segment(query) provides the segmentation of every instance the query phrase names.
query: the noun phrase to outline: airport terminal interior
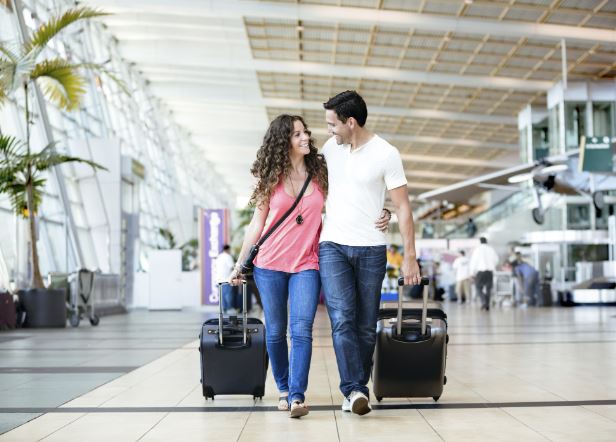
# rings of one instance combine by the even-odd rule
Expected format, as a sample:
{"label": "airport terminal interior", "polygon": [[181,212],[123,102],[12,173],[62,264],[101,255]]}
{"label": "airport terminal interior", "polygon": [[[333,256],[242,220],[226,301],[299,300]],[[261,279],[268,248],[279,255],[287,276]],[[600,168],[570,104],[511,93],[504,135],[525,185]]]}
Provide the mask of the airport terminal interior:
{"label": "airport terminal interior", "polygon": [[[290,441],[615,441],[616,436],[616,0],[0,0],[0,441]],[[321,289],[312,332],[312,355],[305,398],[308,413],[297,420],[280,396],[264,344],[268,327],[263,306],[269,294],[248,278],[245,302],[240,289],[224,285],[239,255],[255,209],[249,203],[256,181],[250,171],[270,122],[282,113],[302,116],[319,151],[332,135],[323,104],[344,90],[358,91],[368,105],[366,128],[399,150],[414,222],[414,244],[425,285],[397,287],[405,252],[406,218],[398,200],[386,192],[384,206],[392,215],[386,230],[387,263],[381,287],[374,363],[368,384],[370,413],[351,395],[351,412],[343,410],[345,400],[325,290]],[[252,376],[260,381],[253,390],[241,387]],[[494,251],[492,270],[474,264],[489,261]],[[226,258],[233,263],[221,277]]]}

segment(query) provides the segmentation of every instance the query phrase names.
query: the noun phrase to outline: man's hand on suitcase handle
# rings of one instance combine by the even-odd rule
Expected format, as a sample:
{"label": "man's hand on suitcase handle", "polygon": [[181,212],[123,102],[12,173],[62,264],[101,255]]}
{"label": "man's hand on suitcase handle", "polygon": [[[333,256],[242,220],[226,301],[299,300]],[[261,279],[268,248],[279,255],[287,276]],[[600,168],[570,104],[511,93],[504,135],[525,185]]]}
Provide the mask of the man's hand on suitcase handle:
{"label": "man's hand on suitcase handle", "polygon": [[404,285],[421,285],[421,270],[418,261],[413,257],[405,255],[400,269],[400,273],[404,278]]}
{"label": "man's hand on suitcase handle", "polygon": [[[419,284],[414,284],[417,285],[428,285],[429,283],[429,278],[427,277],[422,277]],[[399,277],[398,281],[398,285],[401,286],[405,285],[405,278],[403,277]]]}

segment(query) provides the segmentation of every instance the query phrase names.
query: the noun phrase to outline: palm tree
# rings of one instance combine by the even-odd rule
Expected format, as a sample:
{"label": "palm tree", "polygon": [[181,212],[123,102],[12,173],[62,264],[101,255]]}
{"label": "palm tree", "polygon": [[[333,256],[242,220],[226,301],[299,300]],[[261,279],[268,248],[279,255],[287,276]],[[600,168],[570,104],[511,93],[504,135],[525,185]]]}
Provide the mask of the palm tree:
{"label": "palm tree", "polygon": [[35,216],[42,197],[45,181],[41,174],[55,166],[69,162],[82,162],[99,169],[103,167],[90,161],[57,153],[52,143],[36,154],[31,151],[30,136],[31,119],[29,97],[29,90],[39,85],[47,99],[62,109],[71,110],[76,108],[85,92],[86,78],[80,73],[82,69],[101,71],[109,75],[113,80],[117,81],[102,65],[93,63],[83,63],[75,64],[61,57],[45,58],[42,54],[48,43],[63,30],[76,22],[108,14],[97,10],[85,7],[72,8],[61,15],[52,17],[24,39],[24,43],[0,42],[0,105],[11,95],[22,89],[25,97],[26,140],[24,144],[13,138],[0,134],[0,193],[8,193],[16,212],[28,216],[31,236],[32,288],[44,288],[39,266],[36,241]]}
{"label": "palm tree", "polygon": [[33,274],[31,283],[33,288],[44,288],[42,277],[40,272],[36,239],[35,220],[45,187],[46,179],[42,174],[57,165],[72,162],[76,162],[88,164],[94,169],[106,169],[96,163],[91,161],[57,153],[50,144],[39,153],[32,153],[16,138],[0,134],[0,193],[8,194],[15,213],[28,218],[30,227],[32,264]]}

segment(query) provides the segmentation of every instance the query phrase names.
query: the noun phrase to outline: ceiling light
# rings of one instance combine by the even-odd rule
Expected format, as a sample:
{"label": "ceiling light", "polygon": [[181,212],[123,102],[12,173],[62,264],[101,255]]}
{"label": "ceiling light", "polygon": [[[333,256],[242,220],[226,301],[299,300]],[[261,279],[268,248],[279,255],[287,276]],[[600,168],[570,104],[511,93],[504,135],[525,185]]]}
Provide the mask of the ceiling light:
{"label": "ceiling light", "polygon": [[473,0],[464,0],[464,3],[468,5],[472,4],[473,2]]}
{"label": "ceiling light", "polygon": [[542,174],[548,174],[561,172],[569,169],[567,164],[557,164],[555,165],[548,166],[540,170],[541,175]]}
{"label": "ceiling light", "polygon": [[530,173],[525,173],[514,175],[508,178],[508,183],[513,184],[522,183],[520,182],[526,181],[533,178],[533,173],[529,172]]}

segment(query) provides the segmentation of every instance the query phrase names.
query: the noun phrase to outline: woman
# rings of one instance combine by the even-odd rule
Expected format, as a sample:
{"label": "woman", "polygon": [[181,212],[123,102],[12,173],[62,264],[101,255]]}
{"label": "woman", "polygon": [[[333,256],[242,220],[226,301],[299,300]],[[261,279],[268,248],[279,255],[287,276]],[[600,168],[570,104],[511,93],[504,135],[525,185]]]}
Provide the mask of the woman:
{"label": "woman", "polygon": [[[324,159],[319,155],[304,121],[300,116],[280,115],[271,122],[251,170],[258,181],[250,201],[255,207],[253,218],[247,230],[241,252],[229,281],[237,285],[240,275],[240,267],[250,248],[263,235],[268,214],[271,220],[269,226],[273,225],[292,205],[309,175],[312,179],[295,209],[263,244],[255,260],[254,278],[262,297],[266,326],[266,343],[274,377],[280,394],[278,409],[290,411],[290,417],[298,418],[309,413],[305,399],[312,349],[312,327],[318,303],[320,288],[318,257],[318,245],[322,211],[327,191],[327,171]],[[289,310],[291,350],[288,354],[286,333],[287,327],[287,303]]]}

